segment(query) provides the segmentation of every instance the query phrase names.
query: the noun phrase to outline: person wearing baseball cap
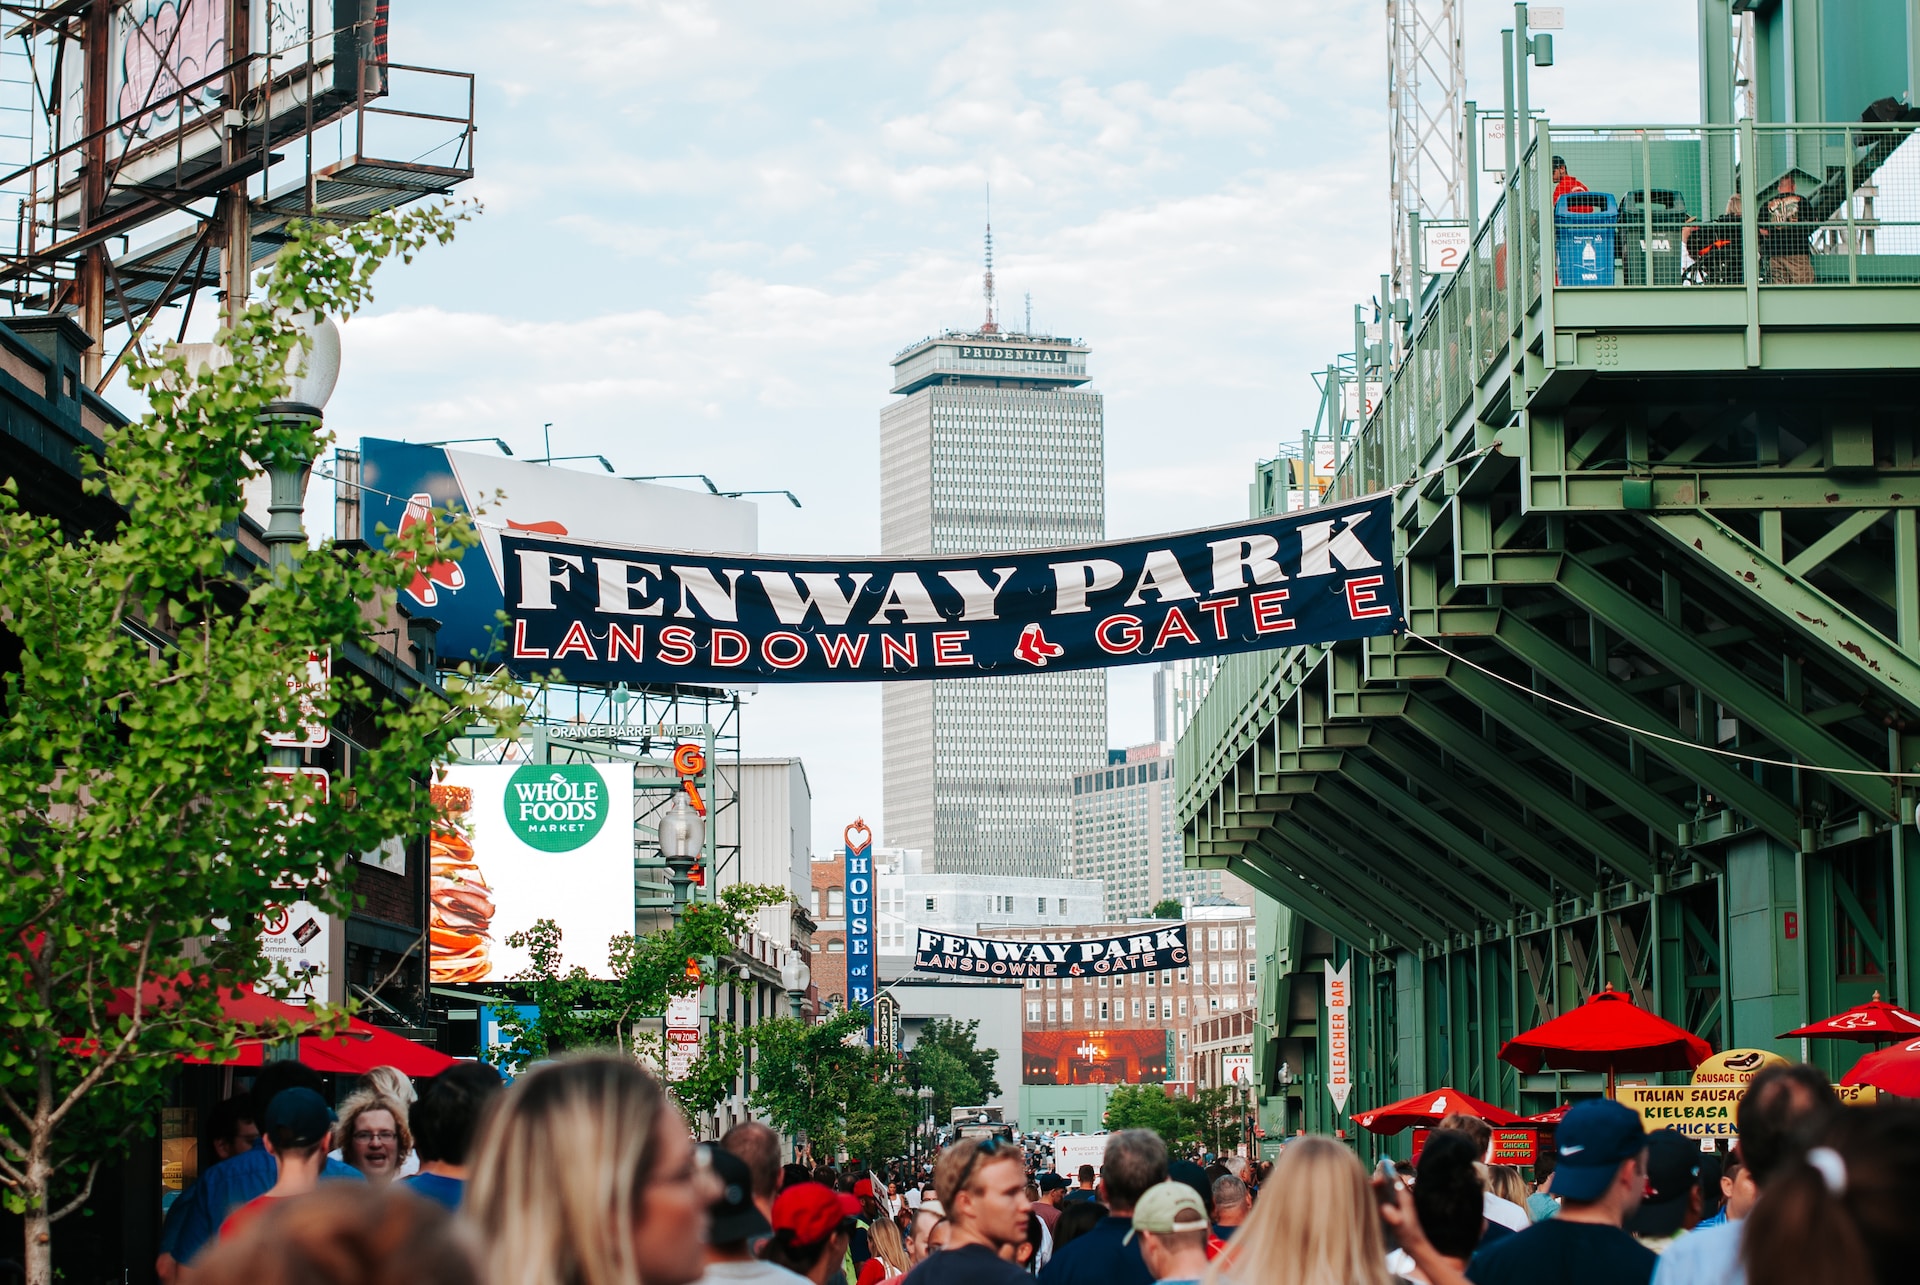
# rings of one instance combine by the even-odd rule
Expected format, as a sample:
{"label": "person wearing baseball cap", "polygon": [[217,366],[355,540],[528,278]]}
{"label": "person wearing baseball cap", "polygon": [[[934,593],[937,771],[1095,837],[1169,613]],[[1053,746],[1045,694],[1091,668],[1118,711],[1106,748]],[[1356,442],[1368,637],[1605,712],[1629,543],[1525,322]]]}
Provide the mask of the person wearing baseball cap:
{"label": "person wearing baseball cap", "polygon": [[1049,1170],[1039,1174],[1036,1183],[1040,1195],[1039,1200],[1034,1206],[1033,1212],[1040,1217],[1051,1235],[1058,1222],[1063,1199],[1070,1185],[1067,1180],[1056,1172]]}
{"label": "person wearing baseball cap", "polygon": [[1638,1113],[1610,1100],[1589,1100],[1570,1108],[1556,1131],[1555,1195],[1563,1201],[1559,1215],[1503,1239],[1473,1256],[1466,1275],[1477,1285],[1529,1285],[1548,1281],[1569,1285],[1648,1285],[1659,1258],[1622,1228],[1641,1203],[1647,1184],[1647,1139]]}
{"label": "person wearing baseball cap", "polygon": [[699,1285],[802,1285],[804,1278],[786,1267],[754,1257],[753,1245],[773,1233],[771,1222],[761,1212],[754,1198],[752,1170],[746,1161],[718,1145],[709,1145],[708,1151],[712,1172],[721,1184],[721,1197],[710,1205],[706,1271]]}
{"label": "person wearing baseball cap", "polygon": [[311,1192],[317,1185],[326,1162],[335,1116],[321,1095],[308,1087],[292,1087],[274,1096],[260,1124],[263,1144],[278,1164],[276,1181],[268,1191],[233,1210],[219,1227],[219,1239],[230,1239],[238,1229],[273,1205],[275,1201]]}
{"label": "person wearing baseball cap", "polygon": [[1663,1129],[1648,1135],[1647,1184],[1642,1203],[1626,1223],[1626,1228],[1639,1242],[1659,1255],[1677,1238],[1694,1227],[1702,1218],[1703,1198],[1699,1183],[1702,1153],[1698,1142],[1672,1129]]}
{"label": "person wearing baseball cap", "polygon": [[773,1205],[772,1235],[761,1251],[765,1259],[817,1285],[821,1285],[841,1273],[855,1219],[861,1208],[861,1202],[849,1193],[840,1193],[822,1183],[804,1182],[790,1186],[778,1194]]}
{"label": "person wearing baseball cap", "polygon": [[1197,1190],[1187,1182],[1171,1179],[1150,1187],[1135,1205],[1131,1227],[1122,1243],[1139,1238],[1142,1257],[1157,1285],[1194,1285],[1208,1271],[1207,1243],[1211,1226],[1207,1210]]}

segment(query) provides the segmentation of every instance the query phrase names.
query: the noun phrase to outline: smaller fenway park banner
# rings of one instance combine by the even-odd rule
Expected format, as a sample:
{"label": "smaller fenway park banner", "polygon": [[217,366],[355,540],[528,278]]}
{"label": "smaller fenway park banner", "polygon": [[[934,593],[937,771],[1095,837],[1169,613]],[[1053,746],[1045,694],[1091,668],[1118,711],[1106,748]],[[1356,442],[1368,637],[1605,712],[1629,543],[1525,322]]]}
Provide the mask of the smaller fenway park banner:
{"label": "smaller fenway park banner", "polygon": [[1026,552],[919,558],[795,559],[635,548],[515,531],[500,536],[511,665],[520,672],[559,673],[568,681],[723,684],[953,678],[1092,668],[1361,638],[1392,632],[1402,624],[1397,585],[1391,567],[1391,498],[1382,497],[1144,540]]}
{"label": "smaller fenway park banner", "polygon": [[1187,929],[1181,926],[1087,940],[1056,942],[975,938],[922,929],[917,930],[915,971],[961,975],[1015,978],[1065,977],[1125,974],[1185,966],[1188,962]]}

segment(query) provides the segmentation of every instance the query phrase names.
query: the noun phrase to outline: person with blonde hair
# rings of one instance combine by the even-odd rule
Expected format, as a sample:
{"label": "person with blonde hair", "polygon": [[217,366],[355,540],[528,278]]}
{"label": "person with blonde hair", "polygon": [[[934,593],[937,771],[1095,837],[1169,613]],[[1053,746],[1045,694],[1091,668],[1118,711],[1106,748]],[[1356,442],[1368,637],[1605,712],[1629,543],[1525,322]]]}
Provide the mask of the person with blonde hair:
{"label": "person with blonde hair", "polygon": [[858,1285],[874,1285],[901,1277],[913,1267],[906,1245],[898,1227],[890,1220],[883,1219],[876,1222],[869,1232],[869,1244],[872,1255],[861,1268]]}
{"label": "person with blonde hair", "polygon": [[1389,1285],[1385,1245],[1376,1199],[1360,1161],[1340,1142],[1325,1136],[1305,1136],[1287,1142],[1247,1219],[1204,1278],[1205,1285]]}
{"label": "person with blonde hair", "polygon": [[462,1214],[476,1231],[489,1278],[501,1285],[688,1285],[702,1275],[709,1206],[722,1194],[680,1115],[656,1079],[625,1058],[573,1056],[543,1066],[495,1097],[472,1158]]}
{"label": "person with blonde hair", "polygon": [[413,1143],[404,1107],[374,1088],[362,1088],[340,1105],[335,1133],[342,1161],[360,1172],[377,1187],[386,1185],[399,1175],[402,1162],[412,1152]]}

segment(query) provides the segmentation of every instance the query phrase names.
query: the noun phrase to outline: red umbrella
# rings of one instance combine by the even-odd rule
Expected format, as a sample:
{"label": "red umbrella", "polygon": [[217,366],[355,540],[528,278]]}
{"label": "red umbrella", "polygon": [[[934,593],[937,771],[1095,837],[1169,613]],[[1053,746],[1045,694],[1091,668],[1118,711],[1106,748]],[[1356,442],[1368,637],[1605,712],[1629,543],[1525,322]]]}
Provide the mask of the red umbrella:
{"label": "red umbrella", "polygon": [[1886,1093],[1902,1097],[1920,1097],[1920,1038],[1905,1044],[1865,1054],[1841,1079],[1842,1085],[1871,1085]]}
{"label": "red umbrella", "polygon": [[1528,1075],[1546,1067],[1561,1070],[1606,1071],[1610,1097],[1616,1071],[1643,1072],[1691,1069],[1713,1054],[1707,1041],[1635,1005],[1627,997],[1609,987],[1579,1007],[1505,1042],[1498,1057]]}
{"label": "red umbrella", "polygon": [[1351,1117],[1363,1127],[1378,1134],[1393,1134],[1414,1126],[1434,1124],[1449,1114],[1463,1113],[1479,1117],[1495,1126],[1507,1126],[1519,1121],[1514,1114],[1446,1087]]}
{"label": "red umbrella", "polygon": [[1920,1017],[1896,1006],[1882,1001],[1876,990],[1870,1002],[1855,1006],[1839,1014],[1785,1033],[1778,1038],[1796,1037],[1842,1039],[1866,1043],[1879,1043],[1920,1036]]}
{"label": "red umbrella", "polygon": [[1518,1123],[1536,1125],[1555,1125],[1562,1121],[1566,1113],[1572,1104],[1562,1104],[1547,1111],[1523,1119]]}

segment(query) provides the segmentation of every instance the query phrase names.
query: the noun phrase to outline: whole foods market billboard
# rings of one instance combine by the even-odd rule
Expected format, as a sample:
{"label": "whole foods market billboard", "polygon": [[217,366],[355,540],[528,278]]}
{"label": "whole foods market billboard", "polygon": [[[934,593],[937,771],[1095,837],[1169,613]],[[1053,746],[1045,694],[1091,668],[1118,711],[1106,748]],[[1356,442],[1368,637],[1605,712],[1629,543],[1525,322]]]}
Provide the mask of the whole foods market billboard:
{"label": "whole foods market billboard", "polygon": [[453,765],[431,791],[446,820],[431,836],[430,891],[431,977],[435,983],[503,981],[529,967],[528,952],[508,945],[508,938],[544,918],[556,922],[562,933],[562,972],[578,965],[594,976],[606,976],[610,938],[634,931],[633,780],[630,764]]}

